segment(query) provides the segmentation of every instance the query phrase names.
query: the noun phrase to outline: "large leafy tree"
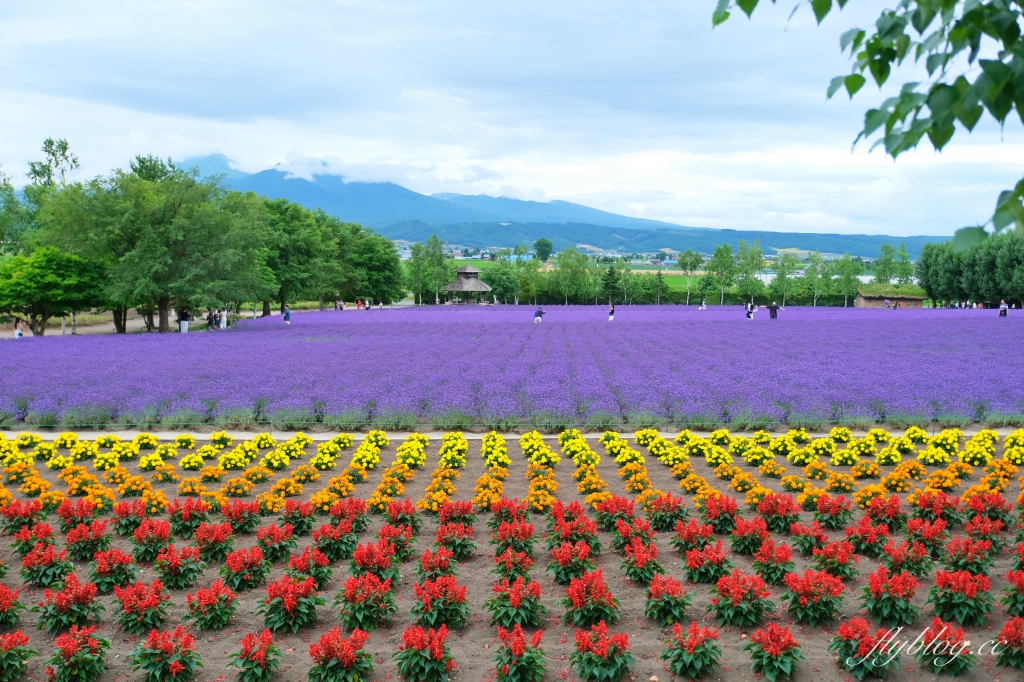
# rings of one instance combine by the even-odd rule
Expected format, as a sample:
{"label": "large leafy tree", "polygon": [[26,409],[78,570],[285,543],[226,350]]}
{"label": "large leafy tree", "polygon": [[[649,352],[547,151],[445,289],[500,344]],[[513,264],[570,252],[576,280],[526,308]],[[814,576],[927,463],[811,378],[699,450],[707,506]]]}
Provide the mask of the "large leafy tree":
{"label": "large leafy tree", "polygon": [[783,251],[776,260],[774,264],[775,275],[769,288],[773,294],[777,296],[782,302],[782,306],[785,306],[787,296],[793,292],[795,285],[793,274],[800,263],[796,255],[788,251]]}
{"label": "large leafy tree", "polygon": [[65,253],[53,247],[42,247],[27,255],[5,256],[0,261],[0,311],[22,319],[36,336],[43,336],[48,319],[93,308],[103,300],[103,274],[101,265],[73,254]]}
{"label": "large leafy tree", "polygon": [[[316,215],[299,204],[282,199],[264,199],[265,209],[265,241],[268,251],[267,265],[273,273],[277,286],[277,301],[282,312],[286,303],[315,292],[321,276],[333,263],[337,250],[335,238],[330,229],[317,219]],[[269,301],[264,301],[264,315],[270,314]]]}
{"label": "large leafy tree", "polygon": [[534,249],[537,256],[542,262],[547,262],[547,261],[551,254],[553,249],[553,245],[551,241],[546,238],[540,238],[534,242]]}
{"label": "large leafy tree", "polygon": [[758,275],[764,264],[764,258],[763,251],[756,239],[751,245],[741,239],[738,245],[738,251],[736,262],[737,279],[736,283],[739,293],[745,297],[749,297],[752,302],[755,296],[762,295],[765,289],[764,284]]}
{"label": "large leafy tree", "polygon": [[687,295],[686,304],[690,305],[691,282],[693,277],[696,276],[704,264],[703,256],[689,248],[679,254],[677,264],[684,274],[686,278]]}
{"label": "large leafy tree", "polygon": [[584,297],[589,298],[590,273],[587,256],[573,248],[568,248],[560,251],[556,257],[558,267],[555,273],[555,286],[567,305],[569,299],[577,300]]}
{"label": "large leafy tree", "polygon": [[896,250],[894,246],[884,241],[880,247],[879,255],[872,265],[872,269],[874,273],[874,279],[876,283],[889,284],[895,275],[895,268]]}
{"label": "large leafy tree", "polygon": [[516,269],[507,258],[502,258],[493,266],[485,269],[481,274],[480,279],[491,287],[491,296],[495,296],[505,303],[515,299],[519,292],[519,279],[516,273]]}
{"label": "large leafy tree", "polygon": [[403,275],[400,258],[392,241],[369,230],[362,230],[356,242],[352,259],[352,266],[358,273],[358,278],[362,281],[356,294],[370,301],[378,301],[386,304],[402,299],[405,293],[403,286]]}
{"label": "large leafy tree", "polygon": [[844,307],[847,307],[849,298],[857,295],[859,285],[860,281],[858,277],[863,271],[863,265],[857,260],[852,259],[847,252],[842,258],[833,262],[832,266],[836,276],[834,283],[837,293],[844,297]]}
{"label": "large leafy tree", "polygon": [[724,298],[726,290],[733,285],[738,267],[730,244],[724,244],[715,248],[714,252],[705,267],[705,271],[721,292],[720,305],[724,304]]}
{"label": "large leafy tree", "polygon": [[820,297],[826,295],[830,292],[832,285],[833,272],[832,265],[824,260],[818,252],[814,252],[808,255],[808,264],[801,279],[807,290],[812,296],[812,306],[816,306]]}
{"label": "large leafy tree", "polygon": [[[894,158],[915,147],[926,137],[935,150],[943,150],[959,129],[972,131],[986,111],[1002,126],[1014,112],[1024,122],[1024,45],[1021,0],[904,0],[883,10],[871,29],[851,28],[841,35],[840,48],[853,62],[851,73],[834,78],[826,91],[829,98],[843,88],[851,98],[863,88],[869,76],[879,87],[888,82],[894,71],[910,60],[915,79],[922,65],[927,75],[923,82],[905,81],[898,93],[866,111],[863,128],[856,139],[872,139]],[[1024,178],[1016,186],[999,193],[992,216],[985,225],[959,229],[953,244],[960,252],[988,237],[987,225],[995,232],[1012,227],[1024,233]],[[738,7],[750,17],[760,0],[719,0],[712,19],[715,26],[727,20],[733,7]],[[810,0],[810,5],[819,24],[835,7],[843,8],[848,0]]]}

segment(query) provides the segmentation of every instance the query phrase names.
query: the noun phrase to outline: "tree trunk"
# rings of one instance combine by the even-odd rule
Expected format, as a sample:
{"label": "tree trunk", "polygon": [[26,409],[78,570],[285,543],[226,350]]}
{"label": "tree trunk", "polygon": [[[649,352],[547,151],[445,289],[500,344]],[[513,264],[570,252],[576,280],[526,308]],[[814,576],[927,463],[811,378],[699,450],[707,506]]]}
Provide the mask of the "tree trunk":
{"label": "tree trunk", "polygon": [[846,294],[844,294],[844,308],[847,307],[848,301],[848,295]]}
{"label": "tree trunk", "polygon": [[280,301],[280,308],[279,312],[283,315],[285,306],[286,304],[286,299],[283,295]]}
{"label": "tree trunk", "polygon": [[322,311],[325,309],[324,297],[321,293],[318,300],[319,306],[319,310]]}
{"label": "tree trunk", "polygon": [[46,323],[50,316],[41,316],[39,317],[30,317],[28,324],[34,336],[43,336],[45,332]]}
{"label": "tree trunk", "polygon": [[724,298],[725,288],[723,287],[721,291],[721,298],[720,305],[724,305]]}
{"label": "tree trunk", "polygon": [[158,312],[159,324],[158,329],[160,333],[166,333],[170,332],[169,317],[170,298],[167,296],[161,296],[158,300]]}
{"label": "tree trunk", "polygon": [[126,334],[126,324],[128,309],[126,306],[115,306],[112,310],[114,326],[115,326],[115,333],[120,334]]}
{"label": "tree trunk", "polygon": [[688,284],[687,292],[686,305],[689,306],[690,304],[690,291],[689,286]]}
{"label": "tree trunk", "polygon": [[268,300],[262,302],[262,313],[261,317],[266,317],[271,315],[270,301]]}
{"label": "tree trunk", "polygon": [[784,292],[783,297],[783,302],[782,307],[785,307],[786,299],[786,295]]}

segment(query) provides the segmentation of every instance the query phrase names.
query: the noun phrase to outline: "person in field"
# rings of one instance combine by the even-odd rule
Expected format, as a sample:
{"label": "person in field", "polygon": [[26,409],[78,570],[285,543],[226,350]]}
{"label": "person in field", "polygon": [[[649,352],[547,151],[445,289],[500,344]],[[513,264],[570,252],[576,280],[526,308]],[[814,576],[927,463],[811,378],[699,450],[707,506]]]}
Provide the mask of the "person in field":
{"label": "person in field", "polygon": [[283,320],[286,325],[290,326],[291,312],[289,306],[285,304],[283,315]]}
{"label": "person in field", "polygon": [[545,313],[541,307],[538,307],[534,314],[534,324],[538,324],[542,322],[542,318]]}
{"label": "person in field", "polygon": [[746,319],[753,320],[753,316],[756,311],[757,313],[757,306],[752,302],[745,303]]}
{"label": "person in field", "polygon": [[998,317],[1008,317],[1008,306],[1005,300],[1001,300],[999,310]]}
{"label": "person in field", "polygon": [[779,310],[785,310],[782,308],[774,301],[772,301],[771,305],[767,306],[769,313],[770,319],[777,319],[778,315],[777,314]]}
{"label": "person in field", "polygon": [[608,320],[609,322],[613,321],[614,317],[615,310],[614,303],[610,302],[609,309],[609,315]]}

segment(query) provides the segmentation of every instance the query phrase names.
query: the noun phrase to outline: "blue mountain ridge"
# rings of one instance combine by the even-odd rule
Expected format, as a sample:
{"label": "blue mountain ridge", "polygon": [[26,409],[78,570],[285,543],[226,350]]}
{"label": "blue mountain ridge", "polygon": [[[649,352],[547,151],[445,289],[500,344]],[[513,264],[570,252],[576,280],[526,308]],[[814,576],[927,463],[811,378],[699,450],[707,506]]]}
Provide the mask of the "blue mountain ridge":
{"label": "blue mountain ridge", "polygon": [[342,220],[363,224],[390,238],[422,241],[435,233],[445,241],[474,248],[509,247],[547,237],[560,249],[579,244],[622,252],[693,248],[707,254],[716,244],[758,240],[767,249],[794,248],[875,257],[882,242],[905,243],[913,258],[928,241],[945,241],[945,237],[889,237],[882,235],[850,235],[819,233],[793,233],[689,227],[658,221],[624,216],[565,201],[538,202],[501,197],[442,193],[426,196],[390,182],[346,182],[342,176],[323,174],[305,180],[275,168],[249,174],[232,168],[226,156],[217,154],[184,160],[177,165],[197,168],[202,176],[222,175],[224,184],[237,191],[250,191],[273,198],[283,198],[313,209],[318,208]]}

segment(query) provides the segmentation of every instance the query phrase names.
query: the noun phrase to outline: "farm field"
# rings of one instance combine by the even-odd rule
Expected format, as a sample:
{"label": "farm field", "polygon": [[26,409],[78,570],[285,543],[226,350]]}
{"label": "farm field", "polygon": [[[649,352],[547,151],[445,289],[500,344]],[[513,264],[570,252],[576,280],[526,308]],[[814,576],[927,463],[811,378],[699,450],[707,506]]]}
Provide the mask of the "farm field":
{"label": "farm field", "polygon": [[[315,446],[300,435],[279,443],[262,434],[242,443],[214,433],[210,445],[184,436],[177,444],[140,436],[134,443],[110,438],[81,443],[69,435],[45,442],[29,435],[0,444],[5,460],[4,526],[10,531],[35,497],[46,506],[58,550],[68,544],[60,526],[98,518],[115,549],[138,554],[141,535],[114,531],[133,519],[186,521],[177,504],[200,500],[211,506],[206,522],[234,526],[233,550],[273,546],[255,526],[283,528],[287,519],[314,529],[296,537],[293,558],[309,546],[328,549],[322,524],[343,528],[354,499],[369,504],[366,529],[357,532],[359,543],[374,543],[390,514],[372,513],[408,499],[420,524],[408,560],[399,563],[393,622],[374,630],[364,646],[373,658],[375,682],[397,679],[393,654],[402,642],[403,629],[413,624],[418,564],[424,550],[436,551],[439,516],[466,515],[469,504],[477,510],[472,525],[475,548],[457,563],[456,581],[466,589],[469,623],[452,628],[447,643],[457,666],[455,682],[491,679],[499,639],[484,603],[493,596],[496,549],[491,540],[489,502],[525,499],[533,532],[534,564],[525,574],[539,585],[547,680],[580,679],[569,664],[576,628],[564,622],[566,586],[556,584],[547,570],[550,510],[581,507],[586,518],[601,521],[615,510],[632,510],[625,532],[646,538],[644,522],[681,504],[695,524],[726,522],[707,511],[733,498],[744,524],[774,518],[774,511],[757,500],[789,500],[801,507],[789,520],[810,526],[819,499],[851,501],[850,529],[866,514],[858,506],[876,496],[871,537],[858,534],[857,576],[845,581],[842,604],[835,618],[813,627],[797,621],[780,598],[787,586],[767,586],[774,609],[756,626],[719,626],[711,613],[712,583],[689,583],[690,568],[674,547],[672,529],[650,535],[666,575],[680,582],[692,598],[682,622],[717,628],[723,664],[709,679],[755,680],[745,646],[756,629],[772,622],[789,627],[804,655],[792,679],[803,682],[853,679],[838,669],[828,646],[841,623],[865,615],[873,631],[880,623],[860,610],[861,591],[880,564],[875,554],[890,534],[896,546],[908,538],[899,517],[926,518],[935,511],[950,518],[948,536],[991,541],[1007,549],[983,551],[977,572],[989,576],[996,601],[1011,583],[1005,576],[1018,560],[1012,552],[1019,515],[1017,466],[1024,461],[1024,431],[999,439],[984,431],[967,441],[952,429],[930,437],[918,430],[888,434],[880,429],[846,443],[849,435],[837,428],[831,438],[811,440],[798,431],[740,439],[720,430],[703,439],[682,432],[673,443],[650,431],[585,440],[569,431],[556,440],[529,433],[520,439],[493,434],[469,443],[457,432],[428,442],[414,434],[403,442],[374,431],[358,446],[347,433]],[[595,531],[596,565],[620,608],[611,632],[629,634],[635,680],[671,679],[660,656],[673,631],[645,616],[648,587],[627,577],[620,552],[612,551],[619,534],[606,526]],[[290,565],[284,556],[274,561],[264,582],[238,593],[235,614],[225,628],[192,629],[204,666],[197,679],[212,680],[235,676],[226,665],[246,633],[263,631],[264,617],[253,612],[267,595],[267,583],[281,579]],[[340,622],[342,607],[331,603],[353,572],[348,560],[337,559],[320,593],[328,602],[316,608],[317,621],[273,637],[282,654],[278,680],[305,680],[311,664],[308,646]],[[103,681],[134,675],[124,657],[146,637],[125,633],[116,621],[122,609],[117,596],[105,594],[97,634],[112,641]],[[953,545],[931,537],[938,563],[921,572],[920,585],[911,601],[921,613],[907,629],[915,635],[931,622],[935,608],[925,600]],[[163,627],[174,628],[188,612],[186,596],[211,585],[230,560],[210,560],[194,586],[171,589]],[[10,568],[2,583],[21,590],[20,601],[30,606],[46,598],[41,588],[23,584],[17,570],[23,564],[9,531],[0,547],[0,558]],[[28,679],[42,679],[53,636],[33,628],[38,615],[22,612],[20,625],[41,655],[29,661]],[[965,627],[965,637],[976,644],[995,639],[1010,616],[998,605],[980,624]],[[752,555],[737,551],[737,541],[724,526],[709,536],[711,546],[720,540],[728,560],[747,575],[755,574]],[[1021,672],[999,665],[986,653],[961,680],[1014,680]],[[793,571],[800,574],[817,565],[798,551],[798,534],[773,528],[766,536],[793,549]],[[933,680],[917,659],[904,654],[901,669],[888,674],[892,680]],[[148,584],[161,575],[152,560],[140,560],[135,568],[138,579]],[[236,504],[253,503],[261,518],[246,529]],[[170,541],[181,549],[199,542],[179,530]],[[90,575],[89,561],[74,560],[75,574],[84,582]],[[820,530],[830,543],[848,539],[843,529]],[[987,517],[1005,520],[1005,528],[982,522]]]}
{"label": "farm field", "polygon": [[873,424],[1016,425],[1024,421],[1024,317],[999,318],[987,310],[884,310],[789,308],[772,321],[763,310],[748,322],[739,308],[698,309],[679,306],[620,306],[612,324],[601,307],[549,307],[541,325],[532,324],[533,307],[461,307],[298,313],[289,328],[277,317],[241,322],[226,332],[106,337],[42,337],[5,345],[0,371],[17,379],[0,386],[0,426],[7,428],[229,428],[354,430],[363,428],[505,430],[536,427],[554,433],[574,425],[593,431],[651,426],[742,429],[774,424],[827,430],[834,423],[869,429]]}

